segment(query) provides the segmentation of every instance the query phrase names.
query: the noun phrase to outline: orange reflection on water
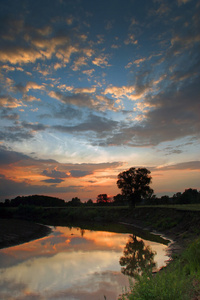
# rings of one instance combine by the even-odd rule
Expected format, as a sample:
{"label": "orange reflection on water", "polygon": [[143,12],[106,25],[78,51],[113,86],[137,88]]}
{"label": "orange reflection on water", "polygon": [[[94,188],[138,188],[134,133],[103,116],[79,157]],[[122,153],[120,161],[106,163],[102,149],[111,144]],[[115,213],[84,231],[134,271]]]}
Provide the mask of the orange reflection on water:
{"label": "orange reflection on water", "polygon": [[[49,236],[21,245],[0,250],[0,281],[4,283],[4,292],[0,290],[0,299],[8,300],[11,299],[18,299],[29,300],[30,298],[42,300],[72,299],[85,300],[104,299],[103,296],[107,294],[108,299],[115,300],[122,291],[123,286],[128,286],[128,278],[120,272],[121,268],[119,264],[119,260],[123,253],[123,250],[129,238],[129,234],[124,234],[108,232],[83,230],[78,228],[56,227]],[[164,263],[164,250],[166,246],[154,243],[157,251],[162,258],[159,264]],[[15,293],[20,297],[12,297]]]}

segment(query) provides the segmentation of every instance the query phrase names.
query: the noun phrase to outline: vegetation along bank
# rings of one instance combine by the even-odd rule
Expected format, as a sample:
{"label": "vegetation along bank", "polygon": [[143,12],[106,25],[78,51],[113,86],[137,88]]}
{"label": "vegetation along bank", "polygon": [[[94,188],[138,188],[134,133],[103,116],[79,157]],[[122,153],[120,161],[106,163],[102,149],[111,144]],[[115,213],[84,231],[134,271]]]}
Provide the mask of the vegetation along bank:
{"label": "vegetation along bank", "polygon": [[[43,226],[34,223],[42,223],[48,225],[60,225],[79,226],[85,228],[91,228],[101,230],[108,228],[109,223],[112,228],[117,230],[116,223],[125,223],[133,225],[137,229],[143,228],[143,238],[145,238],[145,231],[147,235],[149,230],[158,232],[173,240],[174,242],[171,247],[171,253],[174,260],[167,268],[155,276],[149,274],[145,274],[136,280],[137,284],[130,287],[132,291],[130,294],[124,294],[120,299],[153,299],[165,300],[172,299],[190,299],[197,300],[200,295],[200,273],[199,269],[200,265],[200,246],[198,238],[200,235],[200,207],[198,203],[195,205],[179,206],[170,207],[148,206],[133,207],[123,206],[110,206],[58,207],[42,207],[22,205],[15,207],[1,207],[0,212],[0,216],[5,228],[7,222],[7,228],[9,228],[9,222],[21,221],[26,222],[26,220],[32,221],[34,225]],[[42,229],[43,234],[48,234],[48,227],[39,227],[36,236],[30,235],[28,240],[39,237]],[[173,289],[166,286],[173,283],[177,286]],[[20,242],[19,235],[16,243]],[[6,236],[6,229],[4,229],[4,236]],[[1,236],[2,247],[4,242]],[[151,290],[157,286],[156,291]],[[25,242],[25,236],[21,241]],[[187,286],[187,293],[184,291]],[[26,224],[23,228],[27,228]],[[194,262],[190,261],[194,258]],[[171,293],[174,289],[174,294]]]}
{"label": "vegetation along bank", "polygon": [[[153,276],[151,267],[140,276],[134,276],[135,284],[130,284],[131,292],[123,294],[120,299],[155,300],[191,299],[194,300],[200,299],[200,239],[197,238],[200,236],[200,193],[196,190],[190,189],[186,190],[183,194],[179,193],[175,194],[171,200],[168,196],[160,200],[153,195],[153,191],[150,187],[151,180],[150,171],[145,168],[131,168],[119,174],[117,184],[122,193],[112,198],[115,200],[109,203],[106,193],[97,196],[97,204],[90,201],[83,204],[77,197],[66,203],[62,200],[55,198],[35,195],[26,197],[18,197],[10,201],[6,199],[0,208],[0,219],[19,220],[27,220],[48,225],[59,225],[78,226],[85,229],[108,230],[108,224],[112,227],[112,231],[117,230],[116,223],[122,223],[130,226],[134,226],[134,231],[137,236],[136,230],[145,229],[137,235],[145,239],[145,235],[148,240],[149,231],[155,231],[173,240],[173,242],[170,248],[173,259],[172,263],[157,274]],[[47,231],[47,226],[42,229]]]}

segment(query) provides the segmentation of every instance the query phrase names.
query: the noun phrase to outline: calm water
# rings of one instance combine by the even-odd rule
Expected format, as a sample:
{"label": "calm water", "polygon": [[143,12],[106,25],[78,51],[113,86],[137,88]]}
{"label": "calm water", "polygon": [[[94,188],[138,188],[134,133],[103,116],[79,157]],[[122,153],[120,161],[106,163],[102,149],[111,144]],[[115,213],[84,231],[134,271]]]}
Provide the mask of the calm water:
{"label": "calm water", "polygon": [[[50,236],[21,245],[0,250],[0,299],[7,300],[66,300],[104,300],[104,294],[108,300],[116,300],[118,295],[122,293],[123,287],[128,286],[128,277],[121,273],[121,266],[119,262],[125,248],[133,239],[130,234],[126,234],[96,231],[82,230],[79,228],[55,227]],[[145,248],[149,251],[156,251],[157,253],[154,258],[158,268],[164,265],[167,259],[166,252],[167,246],[153,242],[143,240]],[[134,242],[132,246],[136,244],[141,245],[139,237],[134,237]]]}

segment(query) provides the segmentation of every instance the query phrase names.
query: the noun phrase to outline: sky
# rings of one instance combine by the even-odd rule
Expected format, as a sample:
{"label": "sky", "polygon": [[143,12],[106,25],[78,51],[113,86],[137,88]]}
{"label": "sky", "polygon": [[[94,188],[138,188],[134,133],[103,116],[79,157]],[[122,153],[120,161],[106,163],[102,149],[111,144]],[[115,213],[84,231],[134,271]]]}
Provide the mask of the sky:
{"label": "sky", "polygon": [[105,193],[112,197],[120,192],[116,184],[118,173],[133,167],[145,167],[151,171],[152,181],[151,186],[157,196],[172,195],[177,192],[183,192],[187,188],[200,189],[200,134],[200,1],[194,0],[114,0],[99,1],[85,0],[17,0],[0,0],[0,11],[0,201],[24,195],[41,194],[59,197],[67,201],[78,196],[83,202],[89,199],[95,200],[98,194]]}

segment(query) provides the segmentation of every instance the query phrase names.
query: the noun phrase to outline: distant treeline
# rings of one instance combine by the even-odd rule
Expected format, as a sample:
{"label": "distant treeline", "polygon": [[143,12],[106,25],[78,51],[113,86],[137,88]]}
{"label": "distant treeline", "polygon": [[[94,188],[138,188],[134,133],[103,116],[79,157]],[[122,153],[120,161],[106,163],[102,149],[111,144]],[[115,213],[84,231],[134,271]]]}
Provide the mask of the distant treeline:
{"label": "distant treeline", "polygon": [[[140,205],[155,205],[174,204],[193,204],[200,203],[200,190],[198,193],[197,189],[196,189],[188,188],[190,189],[186,189],[183,193],[179,192],[175,194],[171,197],[167,195],[160,197],[155,196],[157,195],[152,195],[151,197],[143,198],[141,202],[137,204]],[[119,194],[113,197],[113,202],[116,206],[116,204],[121,205],[126,205],[129,203],[128,202],[123,195]]]}
{"label": "distant treeline", "polygon": [[10,200],[8,199],[5,200],[4,205],[5,206],[13,207],[17,207],[21,205],[37,206],[46,207],[54,207],[65,206],[65,201],[61,199],[54,197],[39,195],[31,195],[29,196],[19,196],[15,198]]}
{"label": "distant treeline", "polygon": [[[63,207],[67,206],[71,207],[82,206],[100,206],[104,205],[111,206],[124,206],[128,205],[128,201],[125,196],[119,194],[110,199],[106,194],[101,194],[97,196],[97,200],[94,202],[90,199],[84,203],[77,197],[71,199],[73,200],[65,202],[64,200],[54,197],[47,196],[43,195],[19,196],[11,200],[7,199],[4,202],[0,203],[0,207],[17,207],[21,205],[37,206],[42,207]],[[142,201],[137,205],[147,205],[182,204],[193,204],[200,203],[200,191],[196,191],[198,190],[189,188],[182,193],[179,192],[170,197],[166,195],[159,198],[155,195],[153,195],[150,197],[142,199]]]}
{"label": "distant treeline", "polygon": [[155,196],[153,196],[145,201],[145,204],[155,205],[166,204],[193,204],[200,203],[200,190],[198,193],[197,189],[193,189],[189,188],[190,189],[187,189],[182,193],[179,192],[175,194],[171,197],[167,196],[163,196],[159,198],[158,198]]}

